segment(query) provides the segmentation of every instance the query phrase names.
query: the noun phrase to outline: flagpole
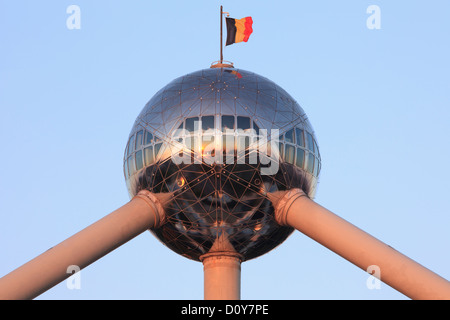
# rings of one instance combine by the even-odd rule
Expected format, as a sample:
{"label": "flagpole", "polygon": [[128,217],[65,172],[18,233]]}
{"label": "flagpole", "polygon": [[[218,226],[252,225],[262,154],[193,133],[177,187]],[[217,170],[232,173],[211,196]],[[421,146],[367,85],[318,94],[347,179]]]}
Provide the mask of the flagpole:
{"label": "flagpole", "polygon": [[227,14],[227,16],[229,16],[229,12],[223,12],[223,6],[220,6],[220,60],[216,61],[211,64],[211,68],[234,68],[233,64],[232,62],[228,62],[224,64],[223,55],[223,14]]}
{"label": "flagpole", "polygon": [[220,6],[220,64],[224,63],[223,62],[223,35],[222,37],[223,31],[223,6]]}

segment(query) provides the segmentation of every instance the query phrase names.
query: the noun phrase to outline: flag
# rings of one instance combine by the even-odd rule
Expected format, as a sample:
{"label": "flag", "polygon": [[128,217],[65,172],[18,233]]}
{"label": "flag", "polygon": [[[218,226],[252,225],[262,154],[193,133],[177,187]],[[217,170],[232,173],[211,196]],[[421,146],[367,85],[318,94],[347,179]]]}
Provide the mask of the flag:
{"label": "flag", "polygon": [[227,30],[227,36],[226,45],[230,45],[234,43],[243,42],[241,41],[247,42],[250,36],[253,31],[252,27],[253,21],[251,17],[248,17],[240,19],[228,18],[227,16],[226,20]]}

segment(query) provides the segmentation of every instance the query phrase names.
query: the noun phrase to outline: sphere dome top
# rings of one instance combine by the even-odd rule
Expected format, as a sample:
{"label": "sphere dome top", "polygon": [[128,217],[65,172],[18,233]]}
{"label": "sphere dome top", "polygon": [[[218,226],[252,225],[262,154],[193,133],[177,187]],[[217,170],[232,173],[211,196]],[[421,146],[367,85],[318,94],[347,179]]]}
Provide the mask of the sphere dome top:
{"label": "sphere dome top", "polygon": [[263,128],[268,129],[277,128],[281,131],[288,129],[292,124],[300,123],[312,132],[312,127],[305,113],[298,103],[283,89],[272,81],[255,73],[235,68],[206,68],[177,78],[158,91],[145,106],[137,118],[133,128],[138,130],[139,126],[146,125],[150,126],[163,135],[170,133],[183,118],[191,116],[200,116],[210,114],[237,114],[250,116]]}

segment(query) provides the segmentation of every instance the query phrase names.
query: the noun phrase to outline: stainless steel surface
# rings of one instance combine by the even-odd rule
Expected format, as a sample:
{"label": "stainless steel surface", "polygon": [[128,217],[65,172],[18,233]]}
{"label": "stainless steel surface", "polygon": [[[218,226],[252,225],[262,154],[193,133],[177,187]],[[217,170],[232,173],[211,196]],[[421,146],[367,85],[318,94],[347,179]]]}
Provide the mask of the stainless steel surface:
{"label": "stainless steel surface", "polygon": [[[312,199],[315,193],[320,169],[320,156],[314,131],[303,109],[286,91],[265,77],[241,69],[227,68],[210,68],[191,73],[176,79],[157,92],[145,106],[134,123],[124,155],[124,173],[130,198],[140,190],[147,189],[154,193],[165,192],[174,192],[174,200],[166,210],[167,222],[161,227],[151,231],[170,249],[190,259],[199,260],[200,256],[209,252],[215,240],[224,234],[235,250],[247,260],[260,256],[282,243],[292,232],[293,228],[278,225],[273,216],[274,210],[265,193],[301,187]],[[276,159],[274,167],[279,169],[269,174],[264,174],[263,170],[268,166],[262,149],[254,146],[269,145],[271,160]],[[182,155],[193,162],[178,163],[173,158]],[[233,147],[227,150],[221,143],[230,139]],[[225,156],[222,162],[213,161],[218,155]],[[188,144],[194,140],[198,142],[198,146]],[[197,128],[193,125],[197,120],[201,122]],[[269,144],[279,142],[279,148]],[[227,155],[231,157],[231,161],[225,161]],[[265,128],[267,135],[263,135]]]}

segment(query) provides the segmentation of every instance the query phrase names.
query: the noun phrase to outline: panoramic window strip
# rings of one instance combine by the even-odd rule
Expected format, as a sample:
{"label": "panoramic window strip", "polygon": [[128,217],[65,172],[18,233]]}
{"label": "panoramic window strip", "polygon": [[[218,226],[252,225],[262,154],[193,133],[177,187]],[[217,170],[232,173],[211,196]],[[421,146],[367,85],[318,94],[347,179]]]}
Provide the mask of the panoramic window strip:
{"label": "panoramic window strip", "polygon": [[[183,138],[176,139],[180,142],[184,142],[191,146],[189,149],[193,149],[195,136],[202,135],[205,131],[218,129],[223,137],[223,142],[226,146],[231,140],[235,141],[234,145],[239,149],[244,149],[250,145],[249,136],[244,136],[243,139],[239,139],[229,133],[238,130],[246,135],[252,133],[259,139],[260,128],[250,117],[227,115],[218,116],[216,122],[216,116],[210,115],[200,117],[199,116],[187,118],[177,128],[190,135]],[[320,155],[316,141],[311,133],[303,129],[295,127],[287,131],[279,136],[279,155],[282,160],[305,170],[315,176],[318,176],[320,172]],[[161,139],[152,133],[146,130],[140,130],[130,137],[126,149],[124,171],[126,176],[128,177],[141,169],[154,163],[161,149],[163,143]],[[202,138],[202,144],[207,144],[214,140],[214,135],[208,135],[206,139]],[[234,150],[223,150],[227,153],[234,152]]]}

